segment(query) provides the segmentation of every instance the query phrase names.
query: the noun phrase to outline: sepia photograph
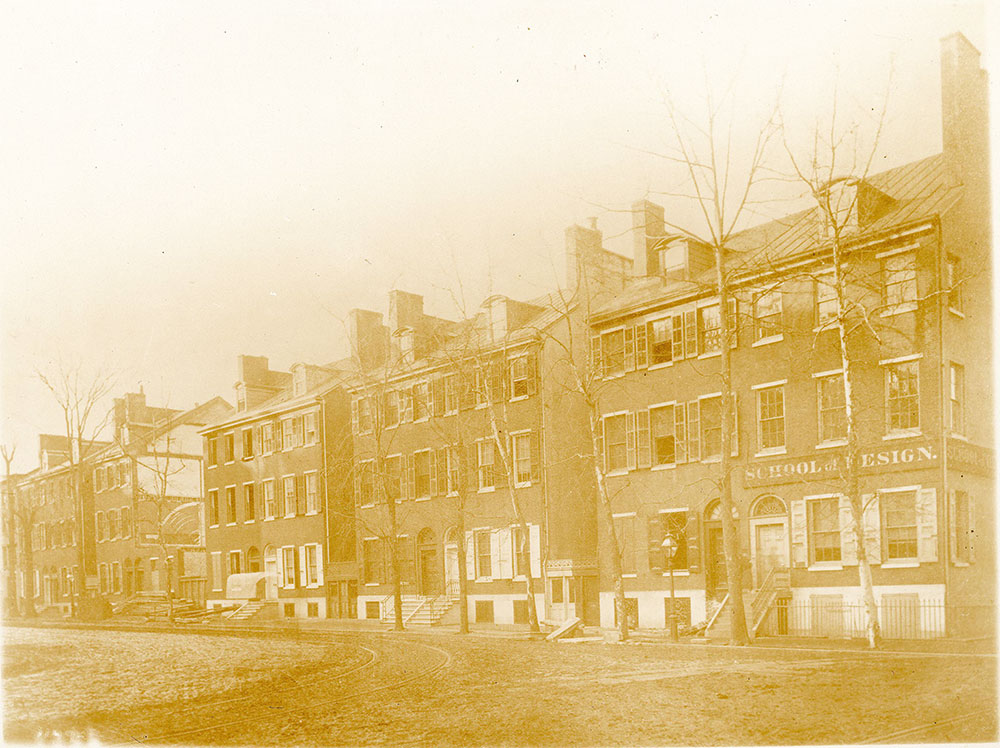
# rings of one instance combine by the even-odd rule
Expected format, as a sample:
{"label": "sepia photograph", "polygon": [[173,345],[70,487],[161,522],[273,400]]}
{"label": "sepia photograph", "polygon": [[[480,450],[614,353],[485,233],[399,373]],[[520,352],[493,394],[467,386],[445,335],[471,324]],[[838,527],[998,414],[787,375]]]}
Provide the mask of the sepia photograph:
{"label": "sepia photograph", "polygon": [[554,747],[959,744],[998,742],[992,176],[990,100],[995,100],[997,6],[987,0],[456,2],[63,0],[11,1],[0,6],[0,613],[0,733],[10,745]]}

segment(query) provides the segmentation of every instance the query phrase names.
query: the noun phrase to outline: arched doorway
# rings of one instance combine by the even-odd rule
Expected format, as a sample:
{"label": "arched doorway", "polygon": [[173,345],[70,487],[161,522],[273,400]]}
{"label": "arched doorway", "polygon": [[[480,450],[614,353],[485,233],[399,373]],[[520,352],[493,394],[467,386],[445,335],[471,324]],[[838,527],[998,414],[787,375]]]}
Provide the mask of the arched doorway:
{"label": "arched doorway", "polygon": [[459,568],[459,545],[456,527],[451,527],[446,531],[444,539],[444,548],[445,562],[444,566],[446,593],[452,597],[457,597],[460,593]]}
{"label": "arched doorway", "polygon": [[709,595],[718,599],[723,597],[728,591],[728,587],[721,517],[721,506],[719,500],[715,500],[708,505],[705,512],[706,553],[706,590]]}
{"label": "arched doorway", "polygon": [[265,591],[265,599],[272,600],[277,599],[277,574],[278,572],[276,552],[272,545],[265,546],[264,555]]}
{"label": "arched doorway", "polygon": [[783,569],[789,567],[788,518],[785,503],[775,495],[763,495],[752,506],[750,524],[751,554],[753,561],[754,586],[759,587],[772,569]]}
{"label": "arched doorway", "polygon": [[427,596],[441,595],[441,572],[439,566],[437,545],[434,533],[430,528],[425,528],[419,532],[417,539],[417,555],[419,567],[419,578],[420,594]]}
{"label": "arched doorway", "polygon": [[247,551],[247,572],[261,572],[261,555],[259,549],[253,546],[251,546]]}

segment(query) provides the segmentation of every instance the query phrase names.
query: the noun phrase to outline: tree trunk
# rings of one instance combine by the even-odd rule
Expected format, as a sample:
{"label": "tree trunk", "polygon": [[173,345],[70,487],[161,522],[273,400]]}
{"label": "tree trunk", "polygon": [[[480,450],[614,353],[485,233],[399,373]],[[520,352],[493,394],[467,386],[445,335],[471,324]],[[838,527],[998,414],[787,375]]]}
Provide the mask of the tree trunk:
{"label": "tree trunk", "polygon": [[722,379],[721,414],[720,510],[731,610],[731,643],[735,645],[749,645],[750,639],[744,611],[742,569],[738,531],[734,517],[731,472],[731,432],[735,423],[733,398],[731,348],[734,321],[730,319],[728,290],[723,263],[724,259],[721,248],[715,247],[717,293],[719,298],[721,331],[721,369]]}
{"label": "tree trunk", "polygon": [[404,630],[403,616],[402,612],[401,567],[399,552],[399,540],[397,526],[397,515],[395,499],[387,495],[387,504],[390,520],[391,539],[389,539],[390,547],[391,577],[393,591],[394,613],[394,630],[399,631]]}
{"label": "tree trunk", "polygon": [[460,615],[459,628],[459,634],[469,634],[468,586],[467,573],[466,542],[464,508],[464,499],[462,499],[462,505],[459,510],[456,531],[458,544],[457,555]]}
{"label": "tree trunk", "polygon": [[615,528],[612,505],[608,491],[604,472],[601,468],[601,458],[597,434],[600,427],[599,417],[595,406],[591,405],[589,416],[593,454],[593,467],[607,531],[611,544],[611,570],[613,579],[615,615],[617,628],[620,641],[628,641],[629,631],[625,601],[624,584],[622,564],[622,552]]}
{"label": "tree trunk", "polygon": [[7,590],[7,607],[8,615],[16,615],[18,611],[17,584],[16,583],[17,555],[15,506],[15,495],[10,482],[10,462],[8,461],[6,467],[6,477],[5,486],[6,492],[7,544],[8,553],[7,564],[8,571]]}
{"label": "tree trunk", "polygon": [[71,465],[71,482],[74,498],[77,529],[77,541],[76,546],[77,566],[75,575],[76,585],[75,594],[71,596],[71,615],[75,616],[79,614],[79,607],[85,588],[86,574],[85,531],[84,518],[83,495],[81,469],[80,465]]}
{"label": "tree trunk", "polygon": [[22,615],[27,618],[36,618],[34,578],[33,550],[31,544],[31,522],[23,522],[22,527],[23,567],[24,581],[23,585],[24,601]]}

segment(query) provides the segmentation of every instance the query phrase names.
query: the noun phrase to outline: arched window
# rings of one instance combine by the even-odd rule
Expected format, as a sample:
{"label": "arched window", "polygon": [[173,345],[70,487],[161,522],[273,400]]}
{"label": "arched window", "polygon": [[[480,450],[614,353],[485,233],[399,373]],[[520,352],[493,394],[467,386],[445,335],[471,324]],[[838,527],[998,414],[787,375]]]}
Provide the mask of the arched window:
{"label": "arched window", "polygon": [[120,512],[121,537],[126,538],[131,537],[131,511],[129,507],[123,507]]}
{"label": "arched window", "polygon": [[247,568],[248,572],[261,572],[261,555],[259,549],[253,546],[251,546],[247,551]]}
{"label": "arched window", "polygon": [[759,498],[755,504],[751,516],[756,518],[759,517],[782,516],[786,515],[786,508],[784,502],[779,498],[773,495],[767,495]]}
{"label": "arched window", "polygon": [[715,500],[714,502],[710,503],[706,509],[705,516],[706,514],[706,521],[721,521],[721,504],[719,500]]}

